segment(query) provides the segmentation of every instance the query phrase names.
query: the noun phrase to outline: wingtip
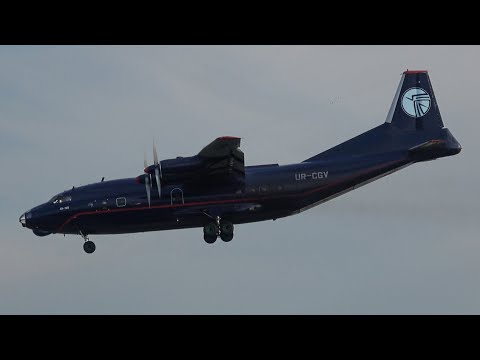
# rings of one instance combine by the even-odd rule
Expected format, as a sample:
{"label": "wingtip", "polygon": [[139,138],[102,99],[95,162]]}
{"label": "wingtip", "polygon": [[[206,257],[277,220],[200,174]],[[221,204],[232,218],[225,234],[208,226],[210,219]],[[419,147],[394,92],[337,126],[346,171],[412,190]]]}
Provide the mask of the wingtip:
{"label": "wingtip", "polygon": [[402,74],[411,74],[424,73],[428,73],[428,71],[426,70],[408,70],[408,69]]}
{"label": "wingtip", "polygon": [[231,136],[222,136],[217,139],[223,140],[234,139],[240,139],[242,138]]}

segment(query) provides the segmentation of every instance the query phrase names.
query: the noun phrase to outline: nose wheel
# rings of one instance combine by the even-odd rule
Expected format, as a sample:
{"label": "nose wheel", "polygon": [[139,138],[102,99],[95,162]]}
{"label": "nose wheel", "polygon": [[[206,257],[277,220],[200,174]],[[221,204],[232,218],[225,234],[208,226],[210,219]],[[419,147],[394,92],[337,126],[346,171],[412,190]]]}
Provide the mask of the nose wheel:
{"label": "nose wheel", "polygon": [[90,254],[94,252],[96,248],[96,247],[93,241],[88,240],[90,241],[86,241],[83,246],[84,250],[87,254]]}
{"label": "nose wheel", "polygon": [[233,238],[234,225],[230,222],[222,220],[218,215],[214,222],[210,222],[204,226],[203,230],[204,232],[204,240],[209,244],[213,244],[216,240],[218,236],[225,242],[230,242]]}
{"label": "nose wheel", "polygon": [[88,235],[83,233],[82,231],[79,231],[80,235],[82,236],[85,241],[83,247],[84,251],[88,254],[90,254],[94,252],[96,248],[96,246],[94,242],[89,240]]}

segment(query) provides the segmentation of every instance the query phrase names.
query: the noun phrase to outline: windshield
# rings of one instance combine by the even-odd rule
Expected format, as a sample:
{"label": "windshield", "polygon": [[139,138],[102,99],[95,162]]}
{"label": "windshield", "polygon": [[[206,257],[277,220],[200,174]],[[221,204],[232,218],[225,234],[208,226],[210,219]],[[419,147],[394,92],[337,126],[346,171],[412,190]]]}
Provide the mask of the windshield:
{"label": "windshield", "polygon": [[61,194],[53,197],[49,202],[54,203],[52,204],[57,204],[61,203],[70,202],[72,199],[70,195],[65,195]]}

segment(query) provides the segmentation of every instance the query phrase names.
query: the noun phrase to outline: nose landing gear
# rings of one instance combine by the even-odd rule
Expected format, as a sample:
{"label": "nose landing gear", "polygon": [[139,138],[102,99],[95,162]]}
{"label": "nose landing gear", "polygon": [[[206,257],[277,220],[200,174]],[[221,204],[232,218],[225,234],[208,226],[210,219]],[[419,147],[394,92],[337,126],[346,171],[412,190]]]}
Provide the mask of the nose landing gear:
{"label": "nose landing gear", "polygon": [[233,238],[234,225],[230,222],[222,220],[218,215],[215,219],[215,222],[210,222],[205,225],[203,229],[204,233],[204,240],[209,244],[213,244],[216,240],[218,236],[225,242],[230,242]]}
{"label": "nose landing gear", "polygon": [[96,248],[96,246],[94,242],[88,240],[88,241],[85,242],[83,246],[84,250],[87,254],[90,254],[94,252]]}
{"label": "nose landing gear", "polygon": [[88,235],[89,234],[84,234],[80,229],[79,233],[83,238],[85,241],[83,247],[84,251],[88,254],[90,254],[94,252],[96,248],[95,244],[94,242],[89,240]]}

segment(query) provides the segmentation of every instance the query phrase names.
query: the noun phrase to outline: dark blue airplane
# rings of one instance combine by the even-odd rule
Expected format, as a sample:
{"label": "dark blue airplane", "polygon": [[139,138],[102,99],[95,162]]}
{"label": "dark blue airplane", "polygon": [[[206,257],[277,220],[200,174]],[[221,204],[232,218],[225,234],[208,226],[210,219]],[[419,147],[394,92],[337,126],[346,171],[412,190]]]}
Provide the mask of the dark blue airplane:
{"label": "dark blue airplane", "polygon": [[239,149],[240,138],[226,136],[218,138],[202,149],[197,155],[159,161],[155,147],[153,148],[154,164],[149,166],[145,163],[144,174],[131,178],[100,182],[62,192],[47,202],[28,211],[20,217],[20,223],[40,237],[54,233],[81,235],[84,239],[84,250],[88,253],[95,252],[95,244],[87,238],[92,234],[114,234],[202,227],[205,241],[211,245],[219,237],[226,242],[233,240],[234,224],[271,220],[296,214],[415,163],[457,154],[462,150],[460,145],[443,123],[427,71],[407,71],[403,74],[385,123],[300,163],[280,166],[276,164],[244,166],[244,153]]}

